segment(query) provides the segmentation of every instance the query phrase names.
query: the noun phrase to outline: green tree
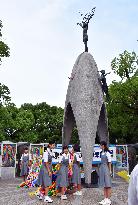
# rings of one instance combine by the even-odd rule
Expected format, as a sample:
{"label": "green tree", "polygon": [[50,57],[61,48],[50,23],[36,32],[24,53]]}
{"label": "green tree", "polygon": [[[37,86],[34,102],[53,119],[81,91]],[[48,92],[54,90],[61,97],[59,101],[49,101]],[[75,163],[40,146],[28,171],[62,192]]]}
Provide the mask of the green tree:
{"label": "green tree", "polygon": [[119,58],[115,58],[112,62],[113,70],[115,69],[115,72],[123,79],[119,82],[115,82],[115,80],[109,87],[109,92],[111,100],[107,103],[108,116],[109,120],[109,128],[111,140],[114,144],[116,138],[121,143],[133,143],[137,142],[138,132],[138,83],[137,66],[132,63],[132,60],[136,62],[137,57],[135,53],[134,52],[130,53],[126,51],[124,53],[119,55]]}
{"label": "green tree", "polygon": [[7,114],[5,108],[2,106],[0,106],[0,142],[4,140],[5,140],[4,128],[5,126],[4,127],[5,123],[5,119],[7,118]]}
{"label": "green tree", "polygon": [[72,135],[70,144],[80,144],[78,132],[77,127],[74,127],[73,132],[72,130]]}
{"label": "green tree", "polygon": [[61,143],[62,130],[63,120],[63,109],[55,106],[51,106],[44,102],[35,105],[29,104],[25,104],[20,107],[28,112],[29,110],[33,113],[34,117],[34,123],[31,129],[32,132],[35,133],[35,137],[37,134],[36,141],[37,143],[41,142],[45,142],[53,139],[55,141],[58,143]]}
{"label": "green tree", "polygon": [[15,122],[16,116],[18,112],[18,110],[14,104],[11,103],[7,106],[0,106],[0,131],[1,141],[4,140],[11,140],[15,141],[14,138],[16,137],[14,137],[16,133],[16,125],[15,127],[16,123]]}
{"label": "green tree", "polygon": [[3,105],[8,105],[10,102],[11,101],[10,92],[9,88],[5,85],[0,83],[0,106]]}
{"label": "green tree", "polygon": [[[11,99],[9,95],[10,95],[10,92],[8,87],[3,84],[0,83],[0,105],[9,103]],[[1,32],[3,25],[2,27],[2,22],[0,19],[0,65],[2,61],[3,56],[4,57],[9,57],[10,55],[9,49],[10,50],[8,46],[2,41],[2,32]]]}
{"label": "green tree", "polygon": [[111,65],[113,71],[123,79],[125,78],[129,79],[132,74],[132,77],[134,73],[137,68],[138,62],[138,57],[135,52],[133,52],[131,53],[125,50],[122,54],[119,54],[119,57],[116,57],[112,60]]}
{"label": "green tree", "polygon": [[[0,141],[7,139],[6,137],[5,130],[8,123],[9,121],[10,123],[10,117],[6,107],[3,107],[11,104],[10,100],[11,101],[10,95],[10,91],[9,91],[8,87],[3,84],[0,83]],[[2,31],[1,33],[2,26],[2,22],[0,19],[0,65],[2,61],[3,56],[4,57],[8,57],[10,55],[9,48],[2,40]]]}
{"label": "green tree", "polygon": [[21,108],[20,109],[19,107],[18,112],[15,119],[15,128],[14,137],[14,141],[19,141],[34,142],[36,141],[36,137],[35,133],[32,132],[32,128],[34,124],[34,116],[32,112],[28,110],[28,111],[25,110]]}
{"label": "green tree", "polygon": [[3,24],[2,26],[2,22],[0,19],[0,64],[2,62],[2,58],[5,57],[9,57],[10,55],[10,50],[7,44],[4,43],[2,39],[2,30]]}

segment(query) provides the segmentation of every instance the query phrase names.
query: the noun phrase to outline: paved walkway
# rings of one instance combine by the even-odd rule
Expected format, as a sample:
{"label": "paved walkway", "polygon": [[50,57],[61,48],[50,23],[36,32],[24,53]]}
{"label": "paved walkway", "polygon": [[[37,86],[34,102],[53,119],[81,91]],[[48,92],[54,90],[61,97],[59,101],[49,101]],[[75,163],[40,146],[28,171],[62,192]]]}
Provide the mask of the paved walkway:
{"label": "paved walkway", "polygon": [[[42,205],[47,204],[42,201],[38,201],[38,199],[34,196],[30,197],[28,193],[32,191],[35,191],[35,188],[28,189],[24,188],[17,189],[16,187],[20,184],[21,180],[22,179],[16,179],[13,181],[0,180],[0,205],[31,205],[33,204],[38,205]],[[87,189],[83,188],[85,189],[82,189],[83,194],[82,196],[78,196],[68,195],[68,200],[66,201],[62,201],[57,197],[53,197],[54,203],[53,201],[53,205],[57,205],[61,204],[66,205],[98,205],[98,201],[101,201],[103,197],[103,193],[102,189],[95,188]],[[127,194],[128,184],[120,179],[113,181],[114,186],[112,190],[112,205],[127,205]]]}

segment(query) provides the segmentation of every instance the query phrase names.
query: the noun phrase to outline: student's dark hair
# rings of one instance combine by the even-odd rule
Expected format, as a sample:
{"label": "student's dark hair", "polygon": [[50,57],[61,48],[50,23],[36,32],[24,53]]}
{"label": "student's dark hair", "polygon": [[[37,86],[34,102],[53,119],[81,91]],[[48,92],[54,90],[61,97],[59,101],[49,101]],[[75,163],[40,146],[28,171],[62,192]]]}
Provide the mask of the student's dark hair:
{"label": "student's dark hair", "polygon": [[80,152],[80,146],[77,144],[76,144],[73,146],[74,152]]}
{"label": "student's dark hair", "polygon": [[55,144],[55,141],[50,140],[48,146],[47,146],[49,149],[49,145]]}
{"label": "student's dark hair", "polygon": [[100,144],[102,147],[104,144],[104,151],[106,152],[110,152],[106,142],[105,141],[101,141]]}
{"label": "student's dark hair", "polygon": [[29,149],[27,148],[29,147],[26,147],[25,146],[24,151]]}
{"label": "student's dark hair", "polygon": [[68,149],[68,147],[66,144],[65,146],[63,146],[62,150],[65,151],[63,150]]}

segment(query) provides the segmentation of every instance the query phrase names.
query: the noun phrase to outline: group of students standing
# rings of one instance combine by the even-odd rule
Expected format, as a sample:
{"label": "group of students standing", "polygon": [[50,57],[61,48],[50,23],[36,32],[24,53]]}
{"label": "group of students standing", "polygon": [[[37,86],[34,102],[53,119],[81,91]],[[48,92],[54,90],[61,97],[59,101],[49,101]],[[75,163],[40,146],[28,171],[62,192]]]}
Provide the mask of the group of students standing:
{"label": "group of students standing", "polygon": [[[80,162],[80,158],[78,153],[76,152],[79,152],[77,145],[73,147],[71,153],[69,151],[68,147],[64,146],[62,150],[63,150],[62,154],[59,156],[58,163],[58,170],[53,173],[57,175],[56,182],[56,184],[59,190],[58,191],[58,195],[60,195],[62,201],[67,199],[66,192],[67,188],[69,184],[68,169],[69,165],[71,165],[72,169],[72,176],[70,181],[73,185],[74,189],[74,191],[73,195],[81,196],[82,195],[81,186],[81,181]],[[55,147],[55,143],[51,142],[50,141],[47,149],[44,153],[43,158],[43,163],[40,169],[40,171],[38,177],[37,184],[41,187],[37,195],[37,196],[41,201],[43,198],[42,191],[46,192],[45,193],[44,202],[47,202],[52,203],[53,201],[48,195],[49,188],[52,184],[52,159],[54,154],[52,151]],[[107,146],[106,142],[101,142],[101,147],[102,151],[101,156],[101,163],[99,171],[99,185],[103,187],[104,187],[104,193],[105,199],[100,202],[99,203],[99,204],[106,205],[110,205],[111,203],[110,197],[111,195],[111,155],[107,147]],[[29,163],[29,154],[28,157],[26,156],[22,158],[22,164],[26,164],[22,166],[22,170],[21,172],[23,177],[26,173],[26,169],[25,167],[27,163],[27,159]]]}
{"label": "group of students standing", "polygon": [[[63,153],[59,156],[58,163],[58,170],[53,173],[57,175],[56,184],[56,186],[59,187],[58,194],[62,195],[61,196],[61,200],[66,200],[67,198],[66,193],[65,195],[68,185],[69,187],[68,168],[71,163],[72,165],[72,177],[71,181],[73,184],[75,190],[74,195],[82,195],[81,188],[81,177],[80,168],[79,164],[80,160],[79,156],[75,152],[75,148],[72,148],[72,158],[70,154],[67,146],[64,146],[63,149]],[[52,184],[52,177],[51,179],[52,173],[52,160],[53,154],[52,149],[54,149],[55,145],[54,143],[49,143],[47,150],[44,153],[43,160],[43,164],[40,170],[40,172],[38,176],[38,180],[37,184],[42,187],[41,188],[37,196],[40,199],[42,199],[42,193],[41,195],[42,190],[45,190],[45,197],[44,202],[53,202],[53,200],[48,196],[49,186],[53,185]]]}

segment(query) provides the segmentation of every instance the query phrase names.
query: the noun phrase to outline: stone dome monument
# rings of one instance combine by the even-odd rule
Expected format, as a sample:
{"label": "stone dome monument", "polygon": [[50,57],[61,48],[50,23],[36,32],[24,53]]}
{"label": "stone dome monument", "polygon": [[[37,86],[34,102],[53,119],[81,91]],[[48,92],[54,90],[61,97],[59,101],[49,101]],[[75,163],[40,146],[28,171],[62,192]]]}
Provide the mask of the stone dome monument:
{"label": "stone dome monument", "polygon": [[68,88],[67,92],[64,113],[63,136],[63,145],[68,145],[70,142],[73,128],[76,126],[78,130],[78,132],[83,160],[84,164],[85,179],[85,183],[90,184],[91,182],[92,159],[93,157],[93,148],[95,143],[96,133],[98,134],[100,140],[104,140],[108,142],[108,137],[107,118],[104,100],[103,96],[103,92],[100,77],[96,63],[92,55],[87,52],[83,52],[85,53],[80,54],[77,59],[73,68]]}
{"label": "stone dome monument", "polygon": [[[104,93],[109,97],[108,93],[108,89],[105,76],[107,75],[104,70],[100,71],[102,74],[100,77],[96,63],[92,55],[88,52],[88,48],[87,44],[88,40],[88,33],[87,35],[89,20],[94,16],[95,6],[91,11],[91,12],[84,15],[82,22],[77,24],[83,28],[83,42],[85,46],[85,52],[79,55],[76,61],[72,71],[67,92],[64,113],[64,121],[63,126],[62,141],[63,145],[68,145],[70,142],[73,129],[75,125],[77,127],[80,143],[83,161],[84,162],[85,182],[87,185],[91,184],[92,158],[93,160],[93,148],[95,143],[96,133],[98,134],[100,141],[105,140],[108,144],[108,130],[106,110],[104,100]],[[80,15],[83,16],[83,14]]]}

